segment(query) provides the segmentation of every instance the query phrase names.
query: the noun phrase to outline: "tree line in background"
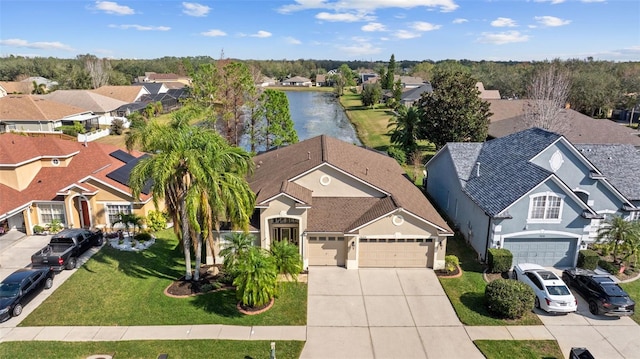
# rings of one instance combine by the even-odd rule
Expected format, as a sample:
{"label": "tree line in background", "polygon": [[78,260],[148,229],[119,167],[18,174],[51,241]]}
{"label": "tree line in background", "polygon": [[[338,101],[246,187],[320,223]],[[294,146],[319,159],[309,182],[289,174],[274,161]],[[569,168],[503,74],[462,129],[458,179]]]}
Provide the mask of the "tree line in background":
{"label": "tree line in background", "polygon": [[[339,69],[345,83],[338,84],[341,89],[357,78],[357,74],[365,70],[374,71],[382,77],[382,89],[394,88],[393,74],[417,76],[432,82],[435,70],[457,69],[470,74],[475,80],[483,82],[485,88],[499,90],[504,98],[524,98],[534,73],[539,67],[554,63],[568,74],[571,85],[568,91],[568,100],[573,109],[593,117],[606,117],[611,109],[628,109],[639,103],[640,85],[640,62],[622,62],[596,61],[590,58],[533,62],[505,62],[458,60],[428,61],[396,61],[393,57],[388,61],[343,61],[321,60],[232,60],[247,66],[251,72],[281,80],[291,76],[302,76],[315,79],[316,75]],[[59,82],[59,89],[91,89],[105,84],[116,85],[127,85],[146,72],[169,73],[189,75],[189,67],[215,63],[217,60],[207,56],[189,57],[165,57],[157,59],[102,59],[90,54],[84,54],[72,59],[46,58],[32,58],[13,56],[0,58],[0,81],[20,80],[32,76],[40,76]],[[352,70],[349,76],[345,76],[344,69]]]}

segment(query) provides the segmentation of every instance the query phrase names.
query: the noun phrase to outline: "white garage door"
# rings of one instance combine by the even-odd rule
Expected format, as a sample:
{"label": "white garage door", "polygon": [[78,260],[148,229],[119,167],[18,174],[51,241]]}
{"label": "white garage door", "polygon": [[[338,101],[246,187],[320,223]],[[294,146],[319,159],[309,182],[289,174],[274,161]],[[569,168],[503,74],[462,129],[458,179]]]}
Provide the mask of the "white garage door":
{"label": "white garage door", "polygon": [[429,263],[429,258],[433,249],[431,239],[369,239],[361,238],[359,248],[359,257],[358,261],[360,267],[427,267],[433,263]]}
{"label": "white garage door", "polygon": [[345,258],[346,250],[344,237],[331,237],[309,236],[309,246],[308,250],[309,256],[309,265],[320,265],[345,266]]}
{"label": "white garage door", "polygon": [[510,250],[513,255],[513,264],[524,263],[534,263],[543,266],[570,267],[573,266],[576,253],[577,239],[557,238],[542,239],[538,238],[509,238],[504,240],[504,248]]}

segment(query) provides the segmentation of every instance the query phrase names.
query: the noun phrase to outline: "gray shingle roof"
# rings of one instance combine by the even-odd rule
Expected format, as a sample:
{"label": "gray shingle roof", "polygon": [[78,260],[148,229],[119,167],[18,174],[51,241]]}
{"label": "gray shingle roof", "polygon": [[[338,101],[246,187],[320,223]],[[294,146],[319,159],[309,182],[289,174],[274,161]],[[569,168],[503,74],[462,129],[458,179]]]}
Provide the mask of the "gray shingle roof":
{"label": "gray shingle roof", "polygon": [[606,176],[610,183],[628,199],[633,201],[640,200],[640,152],[631,145],[601,145],[575,145],[576,148]]}
{"label": "gray shingle roof", "polygon": [[[490,216],[496,216],[511,204],[552,174],[528,161],[561,137],[557,134],[537,128],[533,128],[484,143],[451,143],[447,145],[464,191]],[[478,177],[477,162],[481,163]]]}

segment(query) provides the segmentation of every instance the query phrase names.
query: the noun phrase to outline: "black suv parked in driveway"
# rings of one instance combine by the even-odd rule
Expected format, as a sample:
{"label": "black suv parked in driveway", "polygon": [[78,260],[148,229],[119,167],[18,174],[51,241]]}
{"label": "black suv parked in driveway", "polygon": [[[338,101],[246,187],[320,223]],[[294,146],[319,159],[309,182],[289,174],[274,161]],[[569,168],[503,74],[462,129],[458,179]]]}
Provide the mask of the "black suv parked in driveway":
{"label": "black suv parked in driveway", "polygon": [[634,314],[635,303],[623,289],[608,275],[598,275],[593,271],[581,269],[568,269],[563,272],[562,277],[566,284],[579,292],[584,299],[588,302],[590,312],[595,315],[601,314],[609,316],[628,316]]}

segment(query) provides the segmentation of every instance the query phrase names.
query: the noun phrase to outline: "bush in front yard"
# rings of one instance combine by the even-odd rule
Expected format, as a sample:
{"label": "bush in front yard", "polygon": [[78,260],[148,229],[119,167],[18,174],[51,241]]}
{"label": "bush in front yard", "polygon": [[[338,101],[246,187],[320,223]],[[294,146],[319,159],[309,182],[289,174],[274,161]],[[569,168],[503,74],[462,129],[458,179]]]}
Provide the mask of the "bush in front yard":
{"label": "bush in front yard", "polygon": [[511,269],[512,265],[513,256],[511,252],[506,249],[492,248],[488,250],[488,258],[489,272],[494,273],[501,273],[509,271]]}
{"label": "bush in front yard", "polygon": [[588,249],[584,250],[580,250],[578,256],[577,267],[586,269],[590,270],[594,270],[597,268],[599,259],[600,259],[599,255],[595,251]]}
{"label": "bush in front yard", "polygon": [[494,314],[502,318],[515,319],[522,317],[526,312],[531,310],[534,305],[535,295],[532,289],[527,285],[518,281],[506,279],[497,279],[488,284],[485,290],[485,302],[489,311]]}
{"label": "bush in front yard", "polygon": [[604,260],[599,260],[598,262],[598,266],[600,267],[604,270],[614,275],[618,273],[619,269],[613,264]]}
{"label": "bush in front yard", "polygon": [[448,255],[446,256],[445,257],[445,271],[450,274],[455,272],[456,271],[458,266],[459,266],[459,260],[457,256],[453,255]]}

